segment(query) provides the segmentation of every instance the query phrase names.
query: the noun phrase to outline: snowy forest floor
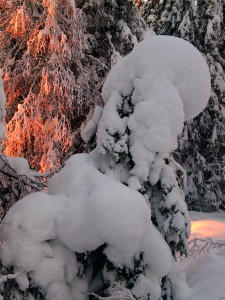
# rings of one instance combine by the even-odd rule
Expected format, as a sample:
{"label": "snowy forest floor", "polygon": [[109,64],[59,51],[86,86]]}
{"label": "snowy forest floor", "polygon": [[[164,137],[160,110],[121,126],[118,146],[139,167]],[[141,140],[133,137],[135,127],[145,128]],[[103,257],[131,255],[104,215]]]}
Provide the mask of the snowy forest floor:
{"label": "snowy forest floor", "polygon": [[[190,257],[183,259],[178,259],[176,266],[179,270],[176,274],[177,281],[176,284],[176,299],[183,300],[220,300],[225,299],[225,212],[207,213],[190,212],[192,223],[192,232],[189,244],[190,252]],[[184,282],[185,276],[187,280],[187,286]]]}

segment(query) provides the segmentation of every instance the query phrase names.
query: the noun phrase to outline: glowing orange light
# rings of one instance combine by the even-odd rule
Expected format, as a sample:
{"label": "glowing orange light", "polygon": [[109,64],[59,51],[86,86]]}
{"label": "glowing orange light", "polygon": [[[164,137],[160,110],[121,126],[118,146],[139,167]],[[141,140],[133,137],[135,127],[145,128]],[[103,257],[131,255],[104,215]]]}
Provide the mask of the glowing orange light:
{"label": "glowing orange light", "polygon": [[200,220],[196,221],[192,221],[191,228],[191,235],[190,239],[199,238],[218,238],[216,239],[224,238],[225,236],[225,223],[221,222],[222,221],[208,220]]}

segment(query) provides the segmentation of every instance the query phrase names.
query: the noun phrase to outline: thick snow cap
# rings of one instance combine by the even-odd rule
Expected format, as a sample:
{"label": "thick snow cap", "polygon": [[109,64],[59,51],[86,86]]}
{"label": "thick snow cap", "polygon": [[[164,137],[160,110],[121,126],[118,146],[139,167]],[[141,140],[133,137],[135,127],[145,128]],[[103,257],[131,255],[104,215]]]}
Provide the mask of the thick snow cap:
{"label": "thick snow cap", "polygon": [[[206,106],[210,96],[211,89],[209,68],[205,60],[199,51],[190,43],[180,38],[169,36],[152,36],[139,43],[129,55],[119,61],[111,71],[103,87],[102,95],[105,102],[107,102],[113,91],[117,91],[121,95],[126,96],[131,94],[134,86],[134,79],[143,79],[148,76],[149,89],[157,83],[161,82],[162,86],[164,82],[170,82],[176,88],[183,103],[184,115],[185,120],[191,119],[198,115]],[[168,96],[168,101],[171,99]]]}

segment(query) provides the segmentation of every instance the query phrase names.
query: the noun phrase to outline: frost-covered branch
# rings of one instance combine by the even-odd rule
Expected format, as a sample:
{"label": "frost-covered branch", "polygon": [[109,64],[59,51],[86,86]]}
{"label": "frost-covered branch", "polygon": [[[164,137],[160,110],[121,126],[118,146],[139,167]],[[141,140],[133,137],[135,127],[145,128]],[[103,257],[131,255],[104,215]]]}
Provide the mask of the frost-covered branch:
{"label": "frost-covered branch", "polygon": [[53,174],[51,173],[47,174],[40,174],[30,170],[26,160],[22,158],[11,158],[1,154],[0,157],[0,197],[1,203],[0,220],[4,217],[10,207],[16,202],[20,199],[29,194],[36,191],[43,191],[47,186],[47,181]]}
{"label": "frost-covered branch", "polygon": [[210,253],[210,252],[218,254],[219,253],[225,252],[225,241],[223,240],[214,240],[210,238],[197,238],[190,240],[188,243],[188,256],[181,256],[178,252],[176,255],[176,260],[181,261],[186,259],[193,258],[195,259],[201,255],[205,253]]}

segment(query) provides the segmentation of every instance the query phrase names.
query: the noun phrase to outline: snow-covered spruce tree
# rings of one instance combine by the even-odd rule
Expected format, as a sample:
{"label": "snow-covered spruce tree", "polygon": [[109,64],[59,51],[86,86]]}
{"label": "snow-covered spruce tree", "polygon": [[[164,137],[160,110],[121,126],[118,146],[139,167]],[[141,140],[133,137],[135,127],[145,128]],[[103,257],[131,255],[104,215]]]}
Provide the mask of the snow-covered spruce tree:
{"label": "snow-covered spruce tree", "polygon": [[[152,217],[154,222],[170,246],[173,254],[179,250],[183,255],[186,250],[186,240],[189,234],[188,223],[188,218],[182,192],[186,183],[186,179],[184,171],[180,165],[170,156],[170,152],[176,148],[176,138],[178,134],[182,129],[183,121],[177,115],[177,120],[178,124],[171,124],[169,120],[160,119],[157,113],[161,108],[153,109],[153,107],[148,107],[145,101],[155,101],[164,103],[165,99],[164,90],[168,92],[167,101],[170,102],[171,88],[167,81],[159,83],[156,64],[160,64],[158,68],[165,63],[170,66],[171,61],[176,55],[179,56],[175,49],[168,43],[169,48],[165,50],[167,53],[160,52],[160,59],[155,53],[160,50],[154,44],[154,38],[152,38],[153,50],[146,55],[142,54],[140,59],[144,66],[148,58],[152,56],[149,69],[152,69],[152,73],[146,76],[151,84],[148,91],[141,79],[138,79],[141,75],[134,73],[132,67],[126,66],[126,60],[124,59],[124,64],[120,71],[122,75],[118,76],[119,72],[113,71],[104,85],[103,92],[103,97],[107,103],[104,109],[103,115],[100,120],[100,110],[96,109],[96,115],[86,128],[82,134],[84,140],[88,141],[94,131],[96,124],[100,121],[98,129],[97,142],[97,147],[102,155],[111,153],[116,168],[126,170],[128,178],[121,176],[120,181],[141,192],[152,205]],[[190,89],[188,97],[185,93],[183,97],[197,101],[197,96],[202,97],[196,90],[195,97],[190,93],[195,92]],[[186,112],[185,120],[190,119],[198,113],[199,109],[194,112]],[[167,141],[163,139],[168,124],[163,123],[168,121],[171,127],[171,132],[167,134]],[[135,81],[127,83],[127,74],[130,74],[129,79]],[[180,84],[179,79],[174,79],[176,85],[177,80],[178,91]],[[187,78],[186,86],[190,86],[189,81],[194,79]],[[112,101],[108,100],[112,91]],[[137,125],[144,119],[142,126]],[[207,67],[205,73],[209,79]],[[179,219],[179,226],[176,222],[176,218]],[[163,62],[159,60],[165,55]],[[112,115],[112,105],[115,110]],[[134,109],[137,104],[137,113]],[[175,113],[171,110],[171,116]],[[158,137],[162,131],[162,137]],[[185,57],[186,62],[189,57]],[[149,140],[147,136],[149,130]],[[156,96],[160,99],[155,100]],[[156,73],[153,72],[156,67]],[[143,111],[140,109],[143,105]],[[103,118],[103,127],[101,122]],[[115,118],[117,122],[113,123]],[[181,79],[185,81],[185,77]],[[119,95],[115,95],[119,91]],[[111,86],[108,86],[110,81]],[[171,139],[169,143],[169,136]]]}
{"label": "snow-covered spruce tree", "polygon": [[[181,166],[172,158],[169,152],[177,147],[172,143],[170,150],[166,153],[167,146],[161,144],[163,136],[159,138],[161,129],[164,135],[167,126],[161,116],[166,114],[164,110],[160,113],[160,105],[166,101],[170,102],[170,96],[175,97],[170,88],[167,81],[159,80],[159,72],[157,64],[169,64],[167,60],[178,58],[182,49],[170,49],[168,44],[165,49],[166,53],[160,54],[160,60],[155,54],[161,50],[147,51],[152,60],[149,68],[153,72],[146,77],[149,81],[147,85],[141,79],[136,65],[134,71],[126,59],[115,67],[110,74],[103,87],[103,98],[107,101],[101,118],[101,109],[97,108],[93,119],[82,133],[83,139],[92,141],[97,127],[97,148],[100,154],[107,157],[108,165],[99,166],[101,171],[112,176],[129,187],[142,193],[151,205],[152,209],[152,220],[159,230],[169,245],[173,254],[179,251],[182,255],[186,253],[187,239],[189,231],[188,217],[183,192],[186,181],[185,173]],[[179,94],[190,101],[197,102],[197,97],[202,98],[197,89],[189,90],[189,97],[181,92],[179,78],[173,78],[173,82],[178,86]],[[188,108],[185,116],[186,120],[196,115],[204,106],[200,109],[195,107],[191,113]],[[140,65],[146,66],[147,59],[142,52],[140,56]],[[171,126],[181,132],[178,115],[176,116],[178,123]],[[181,77],[190,89],[190,79]],[[204,71],[209,80],[207,66]],[[209,97],[210,90],[209,85],[206,93]],[[193,79],[195,83],[196,78],[193,70]],[[171,294],[163,296],[170,299]],[[174,115],[171,110],[167,115]],[[148,99],[151,104],[148,109]],[[186,63],[189,56],[185,56]],[[165,136],[170,137],[169,132]],[[190,61],[195,58],[190,57]],[[181,71],[177,71],[181,76]],[[168,65],[165,69],[169,69]]]}
{"label": "snow-covered spruce tree", "polygon": [[[180,162],[187,172],[188,182],[186,192],[186,200],[190,209],[199,210],[216,210],[224,207],[223,195],[224,191],[223,176],[225,148],[223,143],[225,126],[224,113],[225,80],[224,73],[225,66],[224,57],[224,32],[223,5],[222,1],[212,1],[198,1],[197,4],[193,1],[179,1],[182,18],[176,19],[176,27],[172,21],[168,27],[167,20],[163,23],[160,19],[163,12],[158,10],[161,2],[157,1],[156,11],[158,12],[156,21],[152,26],[158,34],[174,35],[179,36],[189,41],[196,46],[205,57],[209,66],[212,79],[212,89],[211,98],[207,107],[199,116],[192,121],[187,122],[182,135],[179,141],[179,150],[176,154],[176,159]],[[146,5],[146,12],[149,3],[154,7],[154,3],[150,0]],[[169,14],[173,15],[173,8]],[[148,20],[146,14],[145,19]],[[169,10],[166,10],[167,15]]]}
{"label": "snow-covered spruce tree", "polygon": [[[40,192],[27,196],[15,204],[8,212],[1,227],[2,253],[3,265],[13,268],[13,278],[24,297],[30,295],[32,288],[36,288],[48,300],[88,300],[95,294],[104,297],[111,292],[115,298],[119,288],[121,298],[144,300],[174,299],[169,275],[172,270],[171,262],[172,258],[171,252],[160,231],[173,249],[184,251],[185,238],[188,234],[189,228],[188,216],[181,188],[184,181],[182,168],[170,156],[171,149],[175,149],[177,136],[182,128],[184,119],[192,118],[204,108],[209,97],[210,89],[210,79],[207,65],[198,51],[188,43],[180,39],[169,37],[153,37],[142,42],[127,56],[119,61],[109,74],[103,87],[104,108],[96,110],[94,117],[83,132],[83,136],[87,141],[96,133],[97,147],[89,154],[78,154],[71,157],[61,171],[50,180],[47,193]],[[152,212],[158,225],[159,232],[151,221],[151,201]],[[2,278],[7,282],[10,277],[6,275]]]}
{"label": "snow-covered spruce tree", "polygon": [[32,167],[42,171],[56,168],[61,165],[67,154],[78,149],[75,143],[75,133],[86,115],[93,98],[93,81],[90,75],[90,71],[83,60],[83,51],[85,47],[84,30],[84,21],[82,12],[76,8],[74,1],[49,0],[25,1],[10,1],[2,0],[0,4],[1,15],[0,22],[0,51],[2,56],[0,63],[4,71],[4,82],[7,99],[6,109],[7,113],[6,124],[8,140],[4,144],[4,151],[7,155],[26,157]]}
{"label": "snow-covered spruce tree", "polygon": [[[187,200],[191,209],[204,210],[216,210],[219,208],[224,208],[224,201],[223,197],[224,191],[224,166],[225,148],[224,144],[225,120],[224,108],[225,86],[225,78],[224,74],[225,66],[225,62],[222,56],[224,40],[224,31],[223,27],[224,22],[222,12],[222,1],[199,1],[197,10],[199,22],[198,31],[198,35],[196,32],[196,45],[206,58],[209,66],[212,80],[212,89],[210,101],[206,109],[192,122],[187,123],[187,127],[183,136],[180,141],[180,152],[177,156],[181,155],[179,159],[184,161],[184,167],[187,171],[189,176],[189,188],[187,191]],[[186,141],[188,136],[188,142]]]}
{"label": "snow-covered spruce tree", "polygon": [[[211,210],[215,210],[225,207],[224,199],[223,195],[225,190],[224,182],[225,150],[224,140],[225,124],[224,103],[225,95],[225,77],[224,73],[225,67],[225,62],[222,55],[224,40],[224,36],[222,8],[222,1],[199,1],[198,6],[199,28],[198,43],[198,47],[207,60],[210,70],[212,81],[212,88],[211,97],[208,105],[201,115],[196,118],[193,122],[187,125],[187,130],[189,138],[189,142],[188,149],[195,150],[194,161],[186,158],[187,147],[183,147],[181,141],[180,148],[184,150],[181,152],[183,156],[181,159],[186,161],[188,170],[190,175],[190,188],[187,199],[191,207],[196,209]],[[190,171],[196,174],[192,179]],[[194,131],[193,128],[197,128],[197,136]]]}

